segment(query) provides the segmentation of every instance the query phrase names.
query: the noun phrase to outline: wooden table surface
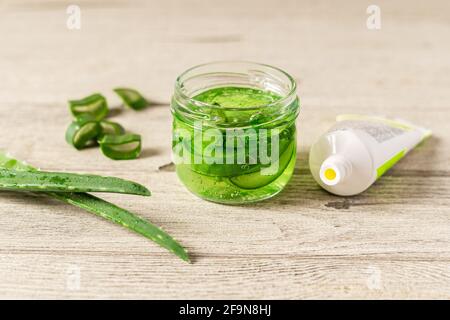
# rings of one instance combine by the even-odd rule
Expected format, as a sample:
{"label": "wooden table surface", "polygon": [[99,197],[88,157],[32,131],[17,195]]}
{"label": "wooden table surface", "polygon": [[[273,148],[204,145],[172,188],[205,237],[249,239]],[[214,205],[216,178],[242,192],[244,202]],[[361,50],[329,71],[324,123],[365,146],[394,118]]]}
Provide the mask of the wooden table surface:
{"label": "wooden table surface", "polygon": [[[83,211],[44,197],[8,192],[0,192],[0,298],[265,298],[450,298],[450,40],[450,1],[375,1],[381,9],[381,30],[369,30],[366,26],[368,1],[244,1],[238,0],[216,1],[72,1],[81,8],[81,30],[70,30],[66,27],[67,1],[0,1],[0,146],[19,158],[46,170],[84,172],[118,176],[142,182],[154,192],[151,198],[117,195],[101,196],[139,214],[165,229],[187,247],[193,258],[193,264],[187,264],[144,238]],[[209,61],[230,59],[247,60],[267,63],[283,68],[297,79],[302,106],[298,124],[298,161],[293,179],[284,192],[271,200],[247,206],[226,206],[203,201],[190,194],[179,182],[170,164],[171,116],[168,105],[176,76],[189,67]],[[385,115],[404,118],[432,129],[434,136],[406,157],[364,194],[347,198],[333,196],[320,189],[309,172],[307,161],[309,148],[315,139],[332,124],[336,115],[348,112]],[[120,104],[111,89],[118,86],[129,86],[139,89],[156,104],[142,112],[118,111],[115,120],[143,135],[144,147],[142,157],[135,161],[115,162],[106,158],[96,148],[77,152],[64,142],[64,132],[70,120],[67,104],[68,98],[79,98],[97,91],[105,94],[114,108]]]}

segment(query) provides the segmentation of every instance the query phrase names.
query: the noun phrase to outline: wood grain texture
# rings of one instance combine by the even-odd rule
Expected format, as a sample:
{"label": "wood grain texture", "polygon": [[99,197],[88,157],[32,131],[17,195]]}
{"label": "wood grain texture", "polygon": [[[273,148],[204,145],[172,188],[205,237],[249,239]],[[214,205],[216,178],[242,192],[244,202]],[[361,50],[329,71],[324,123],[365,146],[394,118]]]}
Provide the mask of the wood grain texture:
{"label": "wood grain texture", "polygon": [[[0,298],[288,298],[450,298],[450,115],[450,43],[449,2],[444,0],[412,3],[408,1],[377,1],[382,11],[382,28],[378,31],[367,31],[366,24],[368,2],[352,0],[336,5],[331,1],[76,1],[82,11],[82,29],[77,31],[66,29],[66,1],[20,1],[0,2],[0,147],[45,170],[85,172],[112,175],[141,182],[152,190],[152,198],[115,195],[101,196],[139,214],[165,229],[190,250],[195,263],[187,265],[147,240],[80,210],[41,196],[0,192]],[[274,199],[248,206],[227,206],[205,202],[193,196],[179,183],[170,163],[171,116],[168,105],[176,76],[188,67],[208,61],[227,59],[251,60],[277,65],[295,76],[298,81],[302,108],[298,121],[299,157],[294,177],[284,192]],[[372,113],[404,118],[431,128],[435,136],[407,156],[365,193],[349,198],[333,196],[320,189],[310,175],[307,164],[308,150],[313,141],[332,124],[336,115],[348,112]],[[143,135],[144,149],[142,157],[136,161],[116,162],[106,159],[96,148],[77,152],[64,142],[64,132],[70,120],[66,100],[99,91],[106,95],[112,106],[119,107],[119,100],[110,90],[117,86],[136,87],[157,104],[142,112],[116,111],[115,120]],[[80,288],[69,285],[74,270],[80,274]]]}

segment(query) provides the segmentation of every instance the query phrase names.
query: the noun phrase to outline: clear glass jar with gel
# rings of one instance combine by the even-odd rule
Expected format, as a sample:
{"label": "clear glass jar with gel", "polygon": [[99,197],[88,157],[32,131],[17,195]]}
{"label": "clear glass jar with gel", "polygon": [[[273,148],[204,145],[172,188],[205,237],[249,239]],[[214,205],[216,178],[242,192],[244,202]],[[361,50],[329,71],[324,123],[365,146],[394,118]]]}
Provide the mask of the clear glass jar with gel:
{"label": "clear glass jar with gel", "polygon": [[239,204],[267,199],[279,193],[287,184],[293,173],[296,160],[296,128],[295,121],[299,112],[299,102],[296,92],[296,83],[290,75],[280,69],[266,65],[248,62],[215,62],[194,67],[181,74],[177,79],[171,105],[173,117],[173,158],[179,180],[194,194],[204,199],[220,203]]}

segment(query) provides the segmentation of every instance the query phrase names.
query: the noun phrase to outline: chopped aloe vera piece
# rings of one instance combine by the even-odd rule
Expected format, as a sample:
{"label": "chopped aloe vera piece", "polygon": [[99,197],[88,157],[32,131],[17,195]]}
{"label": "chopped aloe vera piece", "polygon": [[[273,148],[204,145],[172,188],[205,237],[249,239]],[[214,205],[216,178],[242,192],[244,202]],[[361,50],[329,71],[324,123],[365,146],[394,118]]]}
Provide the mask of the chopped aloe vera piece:
{"label": "chopped aloe vera piece", "polygon": [[94,140],[101,132],[101,128],[99,124],[95,119],[88,115],[83,115],[71,123],[66,132],[66,141],[77,149],[81,149],[90,145],[95,142]]}
{"label": "chopped aloe vera piece", "polygon": [[117,88],[113,90],[119,95],[125,105],[130,108],[135,110],[139,110],[143,109],[149,105],[149,102],[137,91],[133,89],[127,88]]}
{"label": "chopped aloe vera piece", "polygon": [[125,129],[118,123],[110,121],[103,120],[100,122],[101,132],[99,136],[99,141],[103,136],[108,135],[121,135],[125,133]]}
{"label": "chopped aloe vera piece", "polygon": [[43,192],[104,192],[130,194],[145,196],[149,196],[150,192],[147,188],[135,182],[113,177],[106,177],[95,175],[67,173],[37,171],[33,172],[4,169],[0,168],[0,190],[24,191]]}
{"label": "chopped aloe vera piece", "polygon": [[241,173],[249,173],[254,172],[260,170],[261,165],[257,164],[250,165],[248,164],[191,164],[190,166],[191,170],[203,175],[217,177],[230,177],[243,174]]}
{"label": "chopped aloe vera piece", "polygon": [[70,110],[73,116],[77,118],[83,115],[87,114],[91,116],[96,120],[99,121],[103,119],[108,115],[109,111],[106,99],[103,95],[96,93],[82,99],[78,100],[70,100],[69,102]]}
{"label": "chopped aloe vera piece", "polygon": [[269,184],[277,179],[285,170],[289,163],[296,148],[293,141],[281,155],[278,161],[278,169],[276,173],[272,175],[262,175],[260,171],[255,172],[241,175],[229,178],[232,184],[244,189],[255,189],[263,187]]}
{"label": "chopped aloe vera piece", "polygon": [[99,140],[100,146],[102,151],[104,155],[112,159],[117,160],[123,160],[136,159],[140,155],[141,149],[141,136],[136,134],[125,134],[121,135],[106,135]]}

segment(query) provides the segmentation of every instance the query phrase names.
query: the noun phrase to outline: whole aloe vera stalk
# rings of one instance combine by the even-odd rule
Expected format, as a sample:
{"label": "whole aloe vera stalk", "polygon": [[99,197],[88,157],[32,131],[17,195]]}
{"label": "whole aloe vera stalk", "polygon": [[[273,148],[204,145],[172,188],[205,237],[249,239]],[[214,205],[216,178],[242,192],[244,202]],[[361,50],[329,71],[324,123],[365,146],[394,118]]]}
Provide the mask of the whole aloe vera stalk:
{"label": "whole aloe vera stalk", "polygon": [[45,192],[105,192],[129,194],[144,196],[150,196],[150,191],[145,187],[135,182],[113,177],[109,177],[87,174],[79,174],[62,172],[28,171],[0,168],[0,190],[22,191]]}
{"label": "whole aloe vera stalk", "polygon": [[[136,215],[122,208],[87,193],[71,193],[43,192],[48,196],[83,209],[87,211],[121,225],[155,242],[161,246],[172,252],[183,260],[189,262],[189,257],[187,251],[175,240],[161,229]],[[25,163],[11,157],[0,151],[0,168],[28,171],[36,171],[39,170]]]}

